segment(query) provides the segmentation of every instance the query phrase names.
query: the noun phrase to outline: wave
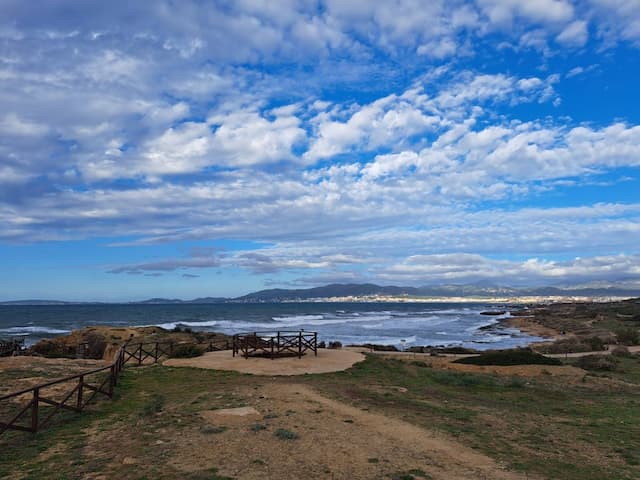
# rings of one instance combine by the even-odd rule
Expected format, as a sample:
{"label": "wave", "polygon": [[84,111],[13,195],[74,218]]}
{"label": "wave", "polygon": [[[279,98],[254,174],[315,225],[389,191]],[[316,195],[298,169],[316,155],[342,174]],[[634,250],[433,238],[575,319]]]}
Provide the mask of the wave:
{"label": "wave", "polygon": [[293,316],[272,317],[273,321],[286,323],[304,321],[321,320],[325,318],[324,315],[291,315]]}
{"label": "wave", "polygon": [[38,326],[16,326],[14,327],[0,329],[0,333],[6,333],[12,335],[26,335],[43,333],[46,334],[57,334],[70,333],[71,330],[51,328]]}
{"label": "wave", "polygon": [[210,327],[218,325],[219,321],[215,321],[201,321],[200,322],[194,321],[178,321],[162,323],[151,324],[143,325],[139,325],[136,327],[147,327],[154,326],[166,329],[167,330],[172,330],[178,326],[201,327]]}

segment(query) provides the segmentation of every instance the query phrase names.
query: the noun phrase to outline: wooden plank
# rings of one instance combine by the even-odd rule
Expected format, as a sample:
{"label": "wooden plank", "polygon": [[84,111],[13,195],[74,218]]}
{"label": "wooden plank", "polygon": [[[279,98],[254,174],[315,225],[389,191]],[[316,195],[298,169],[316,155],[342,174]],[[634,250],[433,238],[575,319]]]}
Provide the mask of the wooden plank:
{"label": "wooden plank", "polygon": [[12,428],[17,429],[24,429],[27,431],[32,431],[27,427],[23,427],[17,428],[14,424],[32,405],[32,401],[24,406],[22,410],[11,419],[8,423],[4,423],[0,424],[2,429],[0,430],[0,434],[1,434],[8,429]]}

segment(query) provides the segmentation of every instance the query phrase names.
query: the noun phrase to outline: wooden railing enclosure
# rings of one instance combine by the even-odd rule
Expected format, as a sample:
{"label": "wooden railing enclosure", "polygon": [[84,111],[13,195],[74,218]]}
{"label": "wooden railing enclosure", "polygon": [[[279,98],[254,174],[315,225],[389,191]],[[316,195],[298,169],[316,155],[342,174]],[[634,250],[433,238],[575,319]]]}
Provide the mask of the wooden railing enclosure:
{"label": "wooden railing enclosure", "polygon": [[[117,351],[110,365],[48,382],[8,394],[0,397],[0,406],[9,407],[17,402],[18,406],[12,413],[9,420],[0,423],[0,435],[9,430],[14,430],[35,433],[48,425],[54,415],[63,410],[80,413],[99,395],[111,399],[125,365],[131,362],[141,365],[145,363],[157,363],[162,356],[170,356],[177,345],[198,345],[208,351],[229,349],[229,341],[214,341],[201,344],[195,343],[151,342],[134,344],[129,342],[124,343]],[[53,390],[62,390],[61,400],[52,398]]]}
{"label": "wooden railing enclosure", "polygon": [[0,339],[0,357],[11,356],[17,354],[19,354],[24,351],[25,347],[24,343],[24,339],[16,339],[6,340]]}
{"label": "wooden railing enclosure", "polygon": [[279,331],[275,332],[253,332],[233,335],[233,356],[240,355],[246,358],[253,356],[267,357],[272,359],[285,356],[296,356],[299,358],[309,350],[313,351],[315,356],[317,356],[317,332],[293,331]]}

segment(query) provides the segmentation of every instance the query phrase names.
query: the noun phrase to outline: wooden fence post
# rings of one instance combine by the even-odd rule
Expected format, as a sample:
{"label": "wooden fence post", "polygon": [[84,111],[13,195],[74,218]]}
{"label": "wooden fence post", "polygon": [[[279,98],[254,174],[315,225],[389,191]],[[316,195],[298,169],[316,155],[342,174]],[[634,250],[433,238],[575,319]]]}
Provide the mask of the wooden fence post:
{"label": "wooden fence post", "polygon": [[108,395],[110,399],[111,397],[112,399],[115,382],[115,367],[116,366],[112,365],[109,371],[110,371],[109,386]]}
{"label": "wooden fence post", "polygon": [[84,377],[82,374],[79,378],[78,388],[78,392],[76,405],[77,409],[81,411],[83,406],[82,407],[83,393],[84,381]]}
{"label": "wooden fence post", "polygon": [[36,433],[38,429],[38,419],[39,411],[38,413],[39,401],[39,388],[37,387],[33,389],[32,407],[31,416],[31,429],[32,433]]}
{"label": "wooden fence post", "polygon": [[298,358],[301,358],[302,354],[302,331],[299,331],[298,346]]}

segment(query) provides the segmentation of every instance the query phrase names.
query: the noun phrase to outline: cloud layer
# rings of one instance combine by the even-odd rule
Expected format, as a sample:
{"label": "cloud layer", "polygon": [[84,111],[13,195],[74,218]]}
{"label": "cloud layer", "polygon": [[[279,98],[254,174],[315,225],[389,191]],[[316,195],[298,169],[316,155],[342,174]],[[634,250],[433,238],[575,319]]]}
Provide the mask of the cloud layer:
{"label": "cloud layer", "polygon": [[[634,184],[640,164],[640,126],[628,118],[611,116],[580,120],[557,114],[568,84],[602,71],[601,60],[623,48],[637,53],[640,46],[640,8],[635,1],[605,0],[520,2],[513,0],[360,2],[283,0],[275,2],[157,2],[142,4],[63,1],[41,2],[36,9],[27,2],[6,1],[1,4],[0,60],[0,241],[10,244],[113,238],[111,248],[222,241],[259,242],[263,248],[239,248],[225,254],[191,255],[109,265],[106,272],[136,274],[165,274],[176,271],[193,281],[203,269],[240,269],[273,282],[298,277],[300,282],[351,279],[412,283],[485,279],[525,282],[619,280],[637,278],[640,199],[580,197],[581,191]],[[553,68],[571,55],[585,57],[585,64]],[[504,66],[510,55],[530,59],[532,66]]]}

